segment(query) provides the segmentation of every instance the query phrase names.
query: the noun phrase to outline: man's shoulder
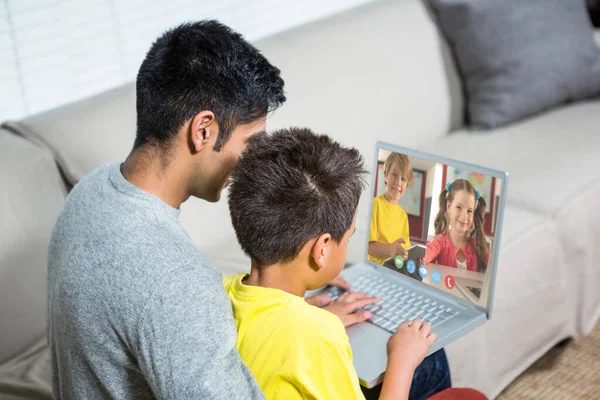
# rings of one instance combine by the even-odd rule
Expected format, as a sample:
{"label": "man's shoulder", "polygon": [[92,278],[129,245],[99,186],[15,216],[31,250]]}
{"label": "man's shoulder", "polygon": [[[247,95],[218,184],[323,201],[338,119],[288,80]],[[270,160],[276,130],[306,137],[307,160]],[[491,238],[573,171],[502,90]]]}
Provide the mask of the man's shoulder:
{"label": "man's shoulder", "polygon": [[109,183],[109,178],[110,170],[116,167],[117,164],[105,164],[96,168],[77,182],[66,198],[78,198],[91,190],[96,191],[101,187]]}
{"label": "man's shoulder", "polygon": [[[96,226],[95,219],[107,221],[112,220],[105,217],[109,213],[113,213],[113,207],[108,207],[113,204],[114,194],[110,190],[110,179],[109,179],[111,168],[115,168],[115,164],[109,164],[99,167],[87,175],[76,184],[67,196],[57,220],[59,226],[75,224],[81,226],[87,225],[88,228],[92,228]],[[83,233],[88,232],[89,229],[85,229]]]}

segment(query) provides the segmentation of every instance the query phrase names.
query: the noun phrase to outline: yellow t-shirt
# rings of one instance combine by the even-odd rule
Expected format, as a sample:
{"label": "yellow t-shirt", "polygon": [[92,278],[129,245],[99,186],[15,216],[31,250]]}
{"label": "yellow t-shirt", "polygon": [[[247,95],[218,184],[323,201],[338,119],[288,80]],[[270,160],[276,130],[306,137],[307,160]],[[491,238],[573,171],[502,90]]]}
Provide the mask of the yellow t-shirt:
{"label": "yellow t-shirt", "polygon": [[241,282],[245,274],[239,274],[232,277],[224,277],[224,286],[231,300],[238,331],[237,344],[241,357],[253,374],[267,399],[364,399],[352,361],[352,355],[349,341],[342,323],[337,316],[305,302],[303,298],[276,289],[245,285]]}
{"label": "yellow t-shirt", "polygon": [[[370,227],[369,242],[374,241],[384,243],[391,243],[401,238],[407,242],[402,246],[407,250],[410,246],[408,216],[404,210],[397,204],[390,203],[383,194],[374,198],[373,203]],[[376,263],[383,265],[386,260],[385,258],[378,258],[368,255],[368,259]]]}

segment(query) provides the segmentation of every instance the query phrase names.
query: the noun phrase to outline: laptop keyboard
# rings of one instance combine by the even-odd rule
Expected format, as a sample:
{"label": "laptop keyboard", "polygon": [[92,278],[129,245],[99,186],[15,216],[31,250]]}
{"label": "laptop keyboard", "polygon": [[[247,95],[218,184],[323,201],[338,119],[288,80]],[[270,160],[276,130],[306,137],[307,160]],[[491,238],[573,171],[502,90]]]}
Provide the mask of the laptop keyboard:
{"label": "laptop keyboard", "polygon": [[[370,322],[392,333],[396,332],[399,324],[405,321],[411,323],[413,319],[419,318],[424,322],[428,322],[435,327],[455,317],[459,311],[437,300],[430,299],[407,288],[385,280],[380,277],[369,274],[360,276],[352,285],[352,290],[381,298],[379,302],[367,305],[362,309],[371,311],[373,315]],[[326,291],[334,300],[340,296],[345,291],[333,286]]]}

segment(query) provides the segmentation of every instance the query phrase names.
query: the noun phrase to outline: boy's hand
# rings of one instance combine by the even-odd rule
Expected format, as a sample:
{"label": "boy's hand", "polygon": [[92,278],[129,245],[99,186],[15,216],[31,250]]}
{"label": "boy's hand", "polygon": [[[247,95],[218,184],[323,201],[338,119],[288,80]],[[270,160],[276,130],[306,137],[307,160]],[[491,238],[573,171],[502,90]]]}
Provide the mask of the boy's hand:
{"label": "boy's hand", "polygon": [[[376,297],[370,297],[364,293],[352,292],[346,292],[334,301],[322,306],[324,309],[338,316],[345,327],[362,322],[372,317],[371,311],[365,311],[355,312],[359,309],[367,305],[379,301],[380,299]],[[310,298],[307,298],[306,301],[314,305]],[[320,296],[312,296],[316,298]]]}
{"label": "boy's hand", "polygon": [[430,333],[431,327],[429,323],[422,324],[421,320],[417,318],[413,320],[410,326],[405,322],[401,323],[397,331],[389,340],[387,346],[388,360],[390,362],[403,364],[413,372],[424,359],[428,351],[437,338],[436,334]]}
{"label": "boy's hand", "polygon": [[[310,304],[321,308],[327,306],[331,301],[331,297],[326,294],[320,294],[305,298],[305,301]],[[339,275],[331,281],[326,284],[328,285],[335,286],[340,288],[345,291],[350,291],[351,289],[350,284],[346,282],[344,278],[340,275]]]}
{"label": "boy's hand", "polygon": [[406,260],[408,259],[408,251],[401,246],[406,243],[404,239],[399,239],[392,243],[391,244],[391,258],[393,259],[398,255],[402,256],[403,259]]}
{"label": "boy's hand", "polygon": [[338,275],[338,276],[326,284],[328,285],[335,286],[340,288],[346,291],[350,291],[351,287],[349,283],[340,275]]}

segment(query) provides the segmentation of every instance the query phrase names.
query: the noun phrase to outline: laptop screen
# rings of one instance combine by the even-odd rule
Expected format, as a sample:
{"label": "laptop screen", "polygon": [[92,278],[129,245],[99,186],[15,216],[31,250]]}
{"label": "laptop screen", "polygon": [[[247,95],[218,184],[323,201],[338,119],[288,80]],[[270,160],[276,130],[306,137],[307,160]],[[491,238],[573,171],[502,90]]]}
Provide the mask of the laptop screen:
{"label": "laptop screen", "polygon": [[367,250],[367,261],[378,264],[486,309],[490,306],[490,295],[495,274],[506,188],[506,173],[422,153],[379,142],[377,146]]}

